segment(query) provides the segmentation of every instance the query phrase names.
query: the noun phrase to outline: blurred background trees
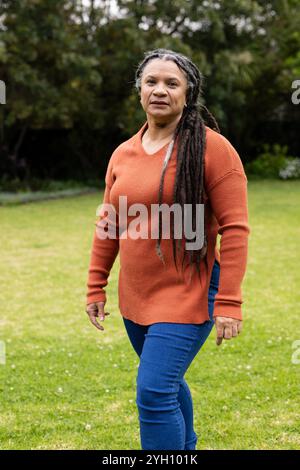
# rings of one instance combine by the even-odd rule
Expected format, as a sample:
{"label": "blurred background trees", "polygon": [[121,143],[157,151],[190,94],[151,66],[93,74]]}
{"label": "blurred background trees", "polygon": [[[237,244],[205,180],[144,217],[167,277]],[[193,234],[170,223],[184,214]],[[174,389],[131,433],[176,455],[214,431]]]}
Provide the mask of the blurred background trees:
{"label": "blurred background trees", "polygon": [[297,0],[259,1],[237,0],[210,1],[120,0],[113,1],[18,0],[8,1],[2,0],[0,8],[0,79],[6,83],[6,105],[0,105],[0,169],[2,181],[44,179],[99,180],[104,177],[107,163],[114,148],[138,130],[146,118],[134,88],[134,72],[145,51],[159,47],[166,47],[188,55],[199,67],[205,78],[202,100],[218,120],[222,133],[228,137],[237,148],[247,168],[259,168],[253,162],[261,152],[265,157],[266,145],[276,144],[276,156],[282,147],[284,154],[300,156],[299,133],[300,106],[292,103],[292,82],[300,77],[300,12]]}

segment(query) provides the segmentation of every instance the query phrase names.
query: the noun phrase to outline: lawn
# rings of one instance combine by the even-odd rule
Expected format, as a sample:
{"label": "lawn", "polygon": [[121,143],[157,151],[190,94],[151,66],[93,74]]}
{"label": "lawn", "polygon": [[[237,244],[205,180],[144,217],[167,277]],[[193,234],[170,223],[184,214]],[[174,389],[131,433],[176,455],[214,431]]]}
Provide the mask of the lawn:
{"label": "lawn", "polygon": [[[118,258],[113,268],[107,290],[109,315],[104,322],[105,331],[100,331],[91,325],[85,312],[86,279],[96,210],[103,193],[0,208],[1,234],[0,344],[6,351],[6,362],[3,350],[0,360],[0,449],[140,449],[137,408],[135,402],[135,387],[138,359],[127,337],[118,306],[117,292]],[[238,337],[216,347],[214,329],[185,375],[194,399],[195,429],[199,437],[197,449],[300,449],[300,355],[292,346],[300,337],[300,272],[299,268],[300,250],[300,185],[298,181],[249,181],[249,220],[251,228],[248,267],[243,286],[243,333]]]}

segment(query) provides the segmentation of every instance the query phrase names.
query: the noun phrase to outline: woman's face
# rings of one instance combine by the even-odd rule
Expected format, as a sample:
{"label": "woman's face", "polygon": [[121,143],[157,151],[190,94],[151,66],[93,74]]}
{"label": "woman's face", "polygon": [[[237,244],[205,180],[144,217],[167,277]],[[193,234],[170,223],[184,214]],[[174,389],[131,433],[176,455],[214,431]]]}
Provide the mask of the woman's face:
{"label": "woman's face", "polygon": [[[141,95],[140,100],[143,108],[146,113],[160,120],[165,121],[171,118],[182,114],[183,108],[186,102],[187,82],[186,76],[173,60],[152,59],[145,67],[141,79]],[[167,104],[155,104],[159,101],[163,102]]]}

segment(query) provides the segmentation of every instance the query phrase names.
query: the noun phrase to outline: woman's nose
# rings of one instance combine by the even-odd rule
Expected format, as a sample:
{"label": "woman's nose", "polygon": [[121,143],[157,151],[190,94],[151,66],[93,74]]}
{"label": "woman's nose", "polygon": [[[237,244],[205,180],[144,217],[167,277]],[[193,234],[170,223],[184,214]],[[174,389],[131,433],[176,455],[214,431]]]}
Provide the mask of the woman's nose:
{"label": "woman's nose", "polygon": [[156,84],[158,85],[154,88],[154,92],[152,93],[157,94],[161,94],[165,95],[166,93],[164,86],[160,84]]}
{"label": "woman's nose", "polygon": [[165,89],[164,91],[161,87],[160,89],[155,90],[154,93],[155,95],[164,96],[166,95]]}

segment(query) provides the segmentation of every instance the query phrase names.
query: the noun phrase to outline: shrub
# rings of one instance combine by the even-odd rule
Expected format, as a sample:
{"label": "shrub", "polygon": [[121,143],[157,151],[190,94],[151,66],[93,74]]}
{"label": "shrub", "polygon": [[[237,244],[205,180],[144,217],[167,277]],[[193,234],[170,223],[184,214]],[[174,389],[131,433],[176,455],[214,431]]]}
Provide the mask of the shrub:
{"label": "shrub", "polygon": [[263,144],[263,152],[259,154],[257,158],[252,162],[245,164],[245,170],[247,174],[257,176],[268,178],[279,178],[279,172],[286,167],[287,159],[294,158],[287,156],[288,146],[286,145],[282,146],[278,144],[273,144],[273,147],[269,144]]}
{"label": "shrub", "polygon": [[300,178],[300,158],[292,158],[288,157],[286,160],[286,164],[284,168],[280,169],[279,173],[279,177],[282,179],[296,179]]}
{"label": "shrub", "polygon": [[89,187],[101,188],[101,181],[95,180],[90,179],[85,181],[79,181],[70,179],[68,180],[61,180],[43,179],[32,177],[30,179],[22,180],[18,177],[10,179],[4,174],[0,179],[0,192],[12,192],[16,193],[21,192],[34,192],[38,191],[53,192],[62,190],[73,189],[77,189]]}

